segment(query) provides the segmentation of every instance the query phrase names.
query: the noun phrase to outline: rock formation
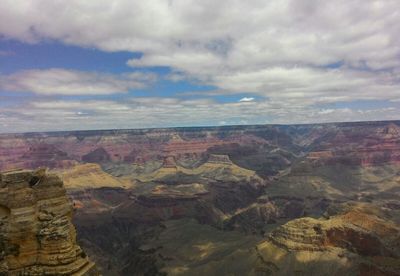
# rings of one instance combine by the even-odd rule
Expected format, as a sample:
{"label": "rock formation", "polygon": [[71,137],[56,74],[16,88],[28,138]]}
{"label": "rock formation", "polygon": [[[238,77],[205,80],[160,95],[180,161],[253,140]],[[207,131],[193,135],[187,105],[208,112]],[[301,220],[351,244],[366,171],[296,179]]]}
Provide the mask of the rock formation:
{"label": "rock formation", "polygon": [[94,264],[88,258],[81,248],[76,243],[76,236],[75,229],[71,222],[72,214],[72,206],[66,195],[62,180],[55,175],[48,174],[43,170],[32,171],[20,170],[0,173],[0,275],[98,275]]}
{"label": "rock formation", "polygon": [[232,164],[232,163],[228,155],[221,155],[211,154],[209,157],[208,162],[213,163],[219,163],[228,164]]}
{"label": "rock formation", "polygon": [[[258,247],[258,252],[263,260],[277,260],[267,264],[265,268],[277,275],[287,275],[287,271],[298,271],[307,275],[317,268],[319,262],[319,271],[323,276],[322,263],[331,264],[336,264],[336,268],[332,268],[331,275],[338,275],[339,271],[345,275],[369,275],[360,272],[367,267],[371,267],[370,271],[376,271],[376,275],[395,275],[400,265],[400,251],[399,247],[400,235],[399,228],[391,222],[382,219],[367,211],[369,207],[351,207],[350,209],[328,219],[317,219],[306,217],[293,220],[277,228],[268,235],[268,241],[261,243]],[[271,257],[275,254],[279,255],[279,259]]]}
{"label": "rock formation", "polygon": [[128,186],[128,184],[104,172],[101,167],[97,164],[93,163],[87,163],[85,164],[78,164],[62,171],[61,173],[65,188],[69,191],[73,190],[86,189],[92,189],[105,187],[124,188]]}
{"label": "rock formation", "polygon": [[110,161],[110,157],[106,150],[103,148],[101,147],[83,156],[82,157],[82,161],[92,163],[97,162],[97,163]]}
{"label": "rock formation", "polygon": [[168,156],[164,158],[163,165],[164,168],[176,168],[177,166],[176,161],[174,156]]}

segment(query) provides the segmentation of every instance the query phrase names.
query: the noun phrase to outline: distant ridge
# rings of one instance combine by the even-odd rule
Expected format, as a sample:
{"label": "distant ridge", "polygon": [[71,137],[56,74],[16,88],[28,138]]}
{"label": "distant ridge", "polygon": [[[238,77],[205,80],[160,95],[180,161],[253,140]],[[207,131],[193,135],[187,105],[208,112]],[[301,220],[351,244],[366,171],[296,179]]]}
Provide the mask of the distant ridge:
{"label": "distant ridge", "polygon": [[268,128],[273,127],[283,128],[288,127],[326,126],[332,125],[341,126],[349,126],[347,127],[356,126],[380,126],[389,123],[400,125],[400,120],[379,120],[375,121],[360,121],[338,122],[311,123],[285,124],[261,124],[239,125],[234,125],[212,126],[207,125],[203,126],[190,126],[168,127],[131,128],[111,129],[101,129],[79,130],[45,131],[0,133],[0,137],[6,135],[13,135],[25,137],[37,137],[44,136],[42,137],[52,136],[56,137],[66,135],[64,134],[75,135],[83,134],[90,135],[95,135],[100,133],[105,134],[121,134],[125,133],[136,134],[142,134],[156,132],[160,132],[167,133],[172,131],[181,132],[194,132],[200,130],[240,130],[258,129],[262,127]]}

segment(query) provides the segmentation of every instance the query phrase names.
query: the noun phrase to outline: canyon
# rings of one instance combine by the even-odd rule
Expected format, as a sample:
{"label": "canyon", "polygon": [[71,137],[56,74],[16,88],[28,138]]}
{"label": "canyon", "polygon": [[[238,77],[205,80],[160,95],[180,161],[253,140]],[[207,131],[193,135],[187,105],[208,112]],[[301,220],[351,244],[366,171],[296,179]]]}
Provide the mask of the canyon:
{"label": "canyon", "polygon": [[394,121],[298,125],[270,125],[156,129],[79,131],[17,134],[0,134],[0,171],[45,168],[61,177],[74,210],[73,222],[76,227],[78,242],[103,275],[369,275],[399,275],[400,265],[400,122]]}

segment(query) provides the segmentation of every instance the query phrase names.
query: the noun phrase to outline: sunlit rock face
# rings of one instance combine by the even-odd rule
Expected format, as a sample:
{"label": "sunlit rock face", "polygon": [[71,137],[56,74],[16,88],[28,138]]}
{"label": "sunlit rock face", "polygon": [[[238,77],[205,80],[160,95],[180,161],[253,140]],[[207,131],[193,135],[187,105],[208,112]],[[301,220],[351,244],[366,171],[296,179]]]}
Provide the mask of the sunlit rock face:
{"label": "sunlit rock face", "polygon": [[0,268],[2,275],[98,275],[94,265],[76,242],[76,234],[75,229],[71,222],[72,214],[72,207],[60,178],[54,175],[48,174],[43,170],[33,171],[18,170],[0,173],[0,253]]}
{"label": "sunlit rock face", "polygon": [[286,275],[292,271],[297,271],[305,274],[309,274],[318,271],[318,275],[365,275],[397,275],[400,262],[400,228],[392,222],[379,218],[371,206],[352,206],[346,210],[329,218],[316,219],[308,217],[293,220],[275,229],[267,236],[267,240],[257,245],[257,251],[261,259],[269,261],[261,264],[265,270],[276,275]]}

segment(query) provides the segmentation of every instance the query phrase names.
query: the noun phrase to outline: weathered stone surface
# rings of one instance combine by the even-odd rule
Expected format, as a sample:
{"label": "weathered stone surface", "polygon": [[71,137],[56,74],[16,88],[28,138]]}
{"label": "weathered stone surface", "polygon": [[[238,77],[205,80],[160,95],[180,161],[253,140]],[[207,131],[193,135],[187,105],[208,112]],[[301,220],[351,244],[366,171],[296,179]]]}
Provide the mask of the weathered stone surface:
{"label": "weathered stone surface", "polygon": [[222,155],[210,154],[208,161],[208,162],[213,163],[217,163],[232,164],[231,160],[230,160],[228,155]]}
{"label": "weathered stone surface", "polygon": [[18,170],[0,173],[0,275],[97,275],[95,266],[76,243],[76,231],[71,221],[72,215],[72,206],[66,195],[62,182],[57,176],[48,174],[43,170],[32,171]]}
{"label": "weathered stone surface", "polygon": [[[287,268],[290,267],[289,271],[302,270],[305,276],[312,269],[312,264],[322,260],[327,263],[334,263],[339,264],[344,261],[345,275],[396,275],[400,264],[398,241],[400,236],[400,232],[398,226],[389,221],[379,218],[374,213],[368,213],[368,207],[355,207],[328,219],[305,217],[293,220],[277,228],[268,235],[268,240],[258,246],[259,252],[264,260],[271,260],[273,255],[282,254],[280,258],[273,261],[274,266],[279,272],[275,271],[275,275],[287,275]],[[339,275],[334,269],[330,275]],[[328,275],[323,272],[317,275]],[[291,261],[295,256],[296,262]],[[322,271],[322,266],[317,269]]]}

